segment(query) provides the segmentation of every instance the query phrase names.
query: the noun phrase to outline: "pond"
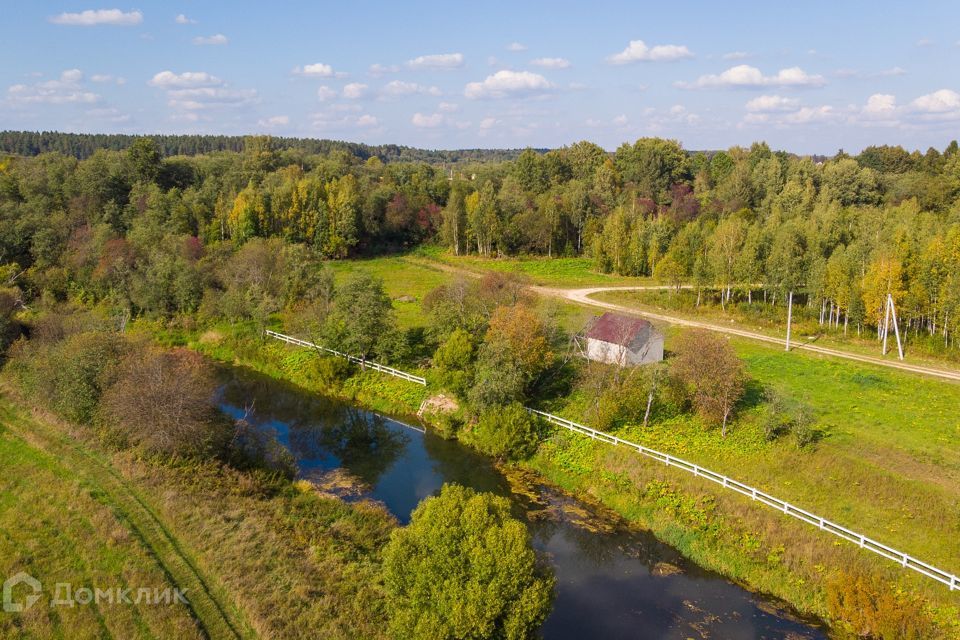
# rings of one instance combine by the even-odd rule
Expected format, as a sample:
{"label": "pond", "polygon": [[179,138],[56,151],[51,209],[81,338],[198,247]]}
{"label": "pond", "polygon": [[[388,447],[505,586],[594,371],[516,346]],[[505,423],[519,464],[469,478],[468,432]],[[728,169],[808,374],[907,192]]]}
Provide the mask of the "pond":
{"label": "pond", "polygon": [[535,548],[550,562],[558,580],[553,608],[542,629],[547,639],[588,638],[827,638],[823,630],[791,615],[785,607],[746,590],[685,560],[678,552],[645,532],[630,529],[615,519],[548,486],[524,473],[502,472],[489,459],[454,441],[445,440],[424,427],[372,413],[333,399],[311,395],[291,386],[247,371],[229,370],[218,400],[223,411],[237,418],[244,416],[258,428],[271,429],[295,457],[301,475],[346,500],[373,499],[381,502],[403,523],[407,523],[414,508],[423,499],[437,493],[443,484],[451,482],[510,498],[515,514],[527,522]]}

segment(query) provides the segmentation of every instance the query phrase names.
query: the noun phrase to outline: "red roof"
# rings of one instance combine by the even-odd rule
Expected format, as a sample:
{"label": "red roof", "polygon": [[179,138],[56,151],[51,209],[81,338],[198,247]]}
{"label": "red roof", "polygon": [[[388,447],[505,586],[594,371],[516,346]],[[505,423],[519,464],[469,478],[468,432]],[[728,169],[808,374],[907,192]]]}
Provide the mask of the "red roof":
{"label": "red roof", "polygon": [[587,338],[624,346],[629,346],[642,331],[652,327],[650,322],[641,318],[621,315],[608,312],[597,318],[587,330],[585,334]]}

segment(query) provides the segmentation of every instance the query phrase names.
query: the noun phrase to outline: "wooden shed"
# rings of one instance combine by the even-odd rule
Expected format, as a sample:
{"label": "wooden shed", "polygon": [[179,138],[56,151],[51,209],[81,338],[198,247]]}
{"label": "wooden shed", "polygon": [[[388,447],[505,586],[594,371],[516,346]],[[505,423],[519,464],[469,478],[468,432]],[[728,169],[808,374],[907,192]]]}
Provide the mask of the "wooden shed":
{"label": "wooden shed", "polygon": [[635,366],[663,360],[664,337],[650,322],[641,318],[607,312],[596,318],[586,327],[580,343],[582,355],[588,359],[623,366]]}

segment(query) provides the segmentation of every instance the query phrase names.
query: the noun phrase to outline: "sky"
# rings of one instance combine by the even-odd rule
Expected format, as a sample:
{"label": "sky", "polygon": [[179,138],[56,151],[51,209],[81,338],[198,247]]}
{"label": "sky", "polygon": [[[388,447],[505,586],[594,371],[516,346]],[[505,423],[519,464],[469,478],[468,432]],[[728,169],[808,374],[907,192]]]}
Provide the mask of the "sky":
{"label": "sky", "polygon": [[0,0],[4,59],[0,67],[0,129],[122,133],[266,134],[407,145],[424,148],[556,148],[585,138],[610,149],[643,136],[673,137],[689,149],[716,149],[766,140],[772,147],[802,154],[856,152],[870,144],[899,144],[909,149],[944,148],[960,131],[960,7],[956,1],[869,2],[856,0],[648,2],[413,2],[349,2],[139,1],[136,6],[63,2]]}

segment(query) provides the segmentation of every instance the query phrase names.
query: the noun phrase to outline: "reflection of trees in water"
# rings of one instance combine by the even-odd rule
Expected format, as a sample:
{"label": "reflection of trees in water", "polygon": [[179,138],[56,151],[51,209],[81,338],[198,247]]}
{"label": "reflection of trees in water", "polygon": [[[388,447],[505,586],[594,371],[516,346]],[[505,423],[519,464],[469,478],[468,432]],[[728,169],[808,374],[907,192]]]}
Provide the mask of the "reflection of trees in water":
{"label": "reflection of trees in water", "polygon": [[[555,536],[560,536],[576,548],[578,556],[588,560],[598,567],[606,567],[623,562],[625,557],[635,560],[650,568],[663,560],[675,564],[683,562],[677,551],[658,541],[650,534],[624,529],[620,523],[600,519],[610,517],[595,512],[586,504],[574,501],[565,496],[556,494],[549,488],[542,488],[549,505],[546,513],[530,522],[531,533],[543,544],[547,544]],[[615,526],[613,531],[599,529],[590,523],[596,519],[598,524]],[[561,506],[567,502],[575,508],[574,514],[565,513]]]}
{"label": "reflection of trees in water", "polygon": [[298,460],[334,456],[340,460],[344,468],[372,487],[396,460],[409,440],[407,435],[389,426],[384,418],[329,398],[305,393],[294,386],[251,372],[229,375],[221,392],[220,401],[236,407],[252,407],[251,421],[263,427],[270,422],[281,422],[289,427],[289,447]]}
{"label": "reflection of trees in water", "polygon": [[436,473],[443,478],[445,483],[456,483],[480,491],[488,492],[514,499],[508,482],[488,458],[477,453],[457,441],[444,439],[428,430],[423,439],[424,448],[430,458]]}
{"label": "reflection of trees in water", "polygon": [[300,391],[294,386],[251,372],[243,372],[228,379],[221,391],[221,401],[237,407],[253,407],[254,419],[260,421],[272,420],[292,425],[316,422],[335,421],[344,408],[341,402],[325,397],[309,394]]}
{"label": "reflection of trees in water", "polygon": [[409,441],[408,435],[389,426],[383,417],[350,407],[343,406],[336,420],[323,423],[315,423],[298,425],[290,430],[290,446],[299,459],[320,457],[325,454],[336,456],[346,470],[370,486],[374,486],[382,475],[395,462]]}

